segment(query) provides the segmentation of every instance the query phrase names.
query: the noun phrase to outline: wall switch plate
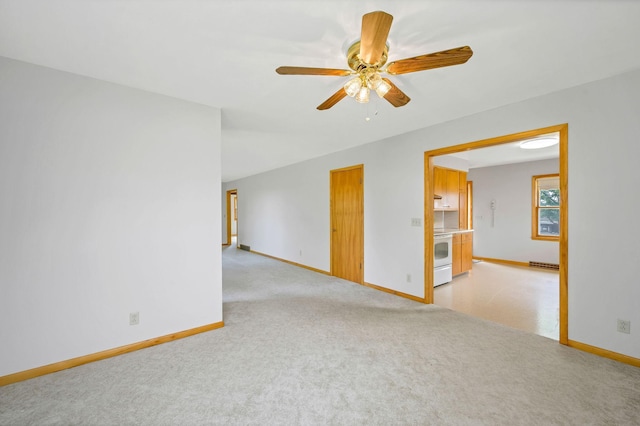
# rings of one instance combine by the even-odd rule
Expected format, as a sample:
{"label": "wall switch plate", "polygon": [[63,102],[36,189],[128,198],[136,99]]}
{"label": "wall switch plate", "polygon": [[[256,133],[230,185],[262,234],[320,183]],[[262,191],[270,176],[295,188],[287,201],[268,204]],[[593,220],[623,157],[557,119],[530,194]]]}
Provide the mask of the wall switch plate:
{"label": "wall switch plate", "polygon": [[420,218],[411,218],[411,226],[418,227],[422,226],[422,222]]}
{"label": "wall switch plate", "polygon": [[618,319],[617,322],[617,331],[623,333],[630,334],[630,321],[628,320],[624,320]]}
{"label": "wall switch plate", "polygon": [[130,313],[130,325],[138,325],[139,323],[139,312],[134,312]]}

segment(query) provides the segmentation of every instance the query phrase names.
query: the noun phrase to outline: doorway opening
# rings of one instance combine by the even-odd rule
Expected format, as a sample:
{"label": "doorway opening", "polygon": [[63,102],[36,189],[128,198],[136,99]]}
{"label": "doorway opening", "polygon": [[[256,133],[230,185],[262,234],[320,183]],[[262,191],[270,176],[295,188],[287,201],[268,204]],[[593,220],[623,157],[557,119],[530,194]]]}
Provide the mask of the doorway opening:
{"label": "doorway opening", "polygon": [[434,303],[434,272],[431,266],[433,262],[434,214],[433,204],[434,194],[434,157],[516,142],[552,133],[559,133],[559,173],[561,198],[560,215],[559,260],[559,343],[568,345],[568,240],[567,215],[568,207],[567,203],[568,175],[567,169],[568,165],[568,124],[562,124],[545,128],[527,131],[514,134],[447,147],[425,152],[425,274],[425,303]]}
{"label": "doorway opening", "polygon": [[238,235],[238,200],[237,189],[233,189],[226,192],[226,233],[227,237],[225,245],[231,245],[232,243],[237,247],[239,246]]}

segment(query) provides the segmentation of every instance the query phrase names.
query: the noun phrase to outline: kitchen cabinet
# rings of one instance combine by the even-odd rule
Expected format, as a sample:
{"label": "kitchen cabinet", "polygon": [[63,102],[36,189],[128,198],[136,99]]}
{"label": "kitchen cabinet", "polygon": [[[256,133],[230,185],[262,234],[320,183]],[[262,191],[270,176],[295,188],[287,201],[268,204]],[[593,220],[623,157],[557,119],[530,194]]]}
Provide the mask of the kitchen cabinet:
{"label": "kitchen cabinet", "polygon": [[452,275],[454,276],[462,273],[462,255],[461,251],[462,247],[461,240],[461,234],[457,233],[453,234],[452,243]]}
{"label": "kitchen cabinet", "polygon": [[459,171],[456,170],[446,169],[447,188],[446,192],[447,196],[447,200],[446,200],[448,207],[446,206],[444,207],[454,210],[458,210],[459,202]]}
{"label": "kitchen cabinet", "polygon": [[[449,169],[435,166],[433,175],[434,183],[434,194],[441,196],[443,198],[434,200],[434,209],[439,210],[451,210],[456,211],[459,207],[459,185],[460,175],[458,170]],[[466,172],[465,174],[465,182],[466,180]]]}
{"label": "kitchen cabinet", "polygon": [[452,275],[455,276],[467,272],[472,269],[473,238],[473,232],[453,233],[452,250]]}
{"label": "kitchen cabinet", "polygon": [[467,232],[461,234],[462,238],[461,245],[461,268],[462,272],[466,272],[472,269],[473,247],[473,232]]}
{"label": "kitchen cabinet", "polygon": [[458,190],[459,222],[458,229],[469,229],[468,222],[468,215],[467,182],[467,172],[459,171],[458,174]]}
{"label": "kitchen cabinet", "polygon": [[445,169],[438,167],[434,167],[433,173],[434,187],[434,195],[441,197],[442,198],[434,199],[434,209],[440,210],[444,209],[444,205],[446,204],[446,194],[447,188],[446,179],[447,175]]}

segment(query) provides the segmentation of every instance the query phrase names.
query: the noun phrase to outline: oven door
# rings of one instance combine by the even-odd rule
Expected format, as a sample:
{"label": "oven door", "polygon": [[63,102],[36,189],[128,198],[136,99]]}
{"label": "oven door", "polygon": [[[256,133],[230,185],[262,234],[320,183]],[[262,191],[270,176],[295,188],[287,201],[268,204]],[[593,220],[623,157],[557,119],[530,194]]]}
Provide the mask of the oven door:
{"label": "oven door", "polygon": [[434,268],[435,268],[452,264],[452,234],[439,234],[434,236]]}

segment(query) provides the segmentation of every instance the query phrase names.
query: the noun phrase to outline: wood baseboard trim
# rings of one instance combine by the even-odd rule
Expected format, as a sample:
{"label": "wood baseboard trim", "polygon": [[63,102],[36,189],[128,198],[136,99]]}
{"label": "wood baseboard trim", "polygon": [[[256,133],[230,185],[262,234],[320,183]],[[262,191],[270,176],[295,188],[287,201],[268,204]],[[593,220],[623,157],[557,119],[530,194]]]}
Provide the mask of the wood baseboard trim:
{"label": "wood baseboard trim", "polygon": [[494,263],[498,263],[510,265],[515,266],[520,266],[529,268],[530,266],[528,262],[524,262],[509,260],[483,257],[473,256],[473,259],[478,260]]}
{"label": "wood baseboard trim", "polygon": [[224,327],[224,322],[222,321],[182,331],[127,345],[55,363],[23,371],[0,377],[0,387],[10,384],[22,381],[78,366],[146,348],[220,328]]}
{"label": "wood baseboard trim", "polygon": [[[256,254],[286,263],[316,272],[331,276],[330,272],[318,269],[302,264],[284,259],[253,250],[250,250],[250,252]],[[363,285],[374,289],[409,299],[423,303],[426,303],[425,299],[397,291],[389,289],[373,284],[368,283],[364,282]]]}
{"label": "wood baseboard trim", "polygon": [[583,351],[607,358],[627,364],[637,367],[640,367],[640,359],[618,353],[576,341],[568,340],[567,346]]}
{"label": "wood baseboard trim", "polygon": [[425,299],[405,293],[398,291],[379,286],[371,283],[364,282],[363,285],[377,290],[397,296],[405,298],[422,303],[426,303]]}
{"label": "wood baseboard trim", "polygon": [[260,252],[252,250],[250,250],[250,252],[255,254],[276,260],[309,270],[323,274],[327,275],[331,275],[329,272],[315,268],[302,264],[277,257]]}

